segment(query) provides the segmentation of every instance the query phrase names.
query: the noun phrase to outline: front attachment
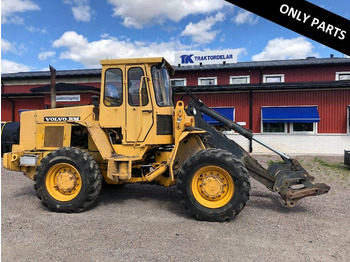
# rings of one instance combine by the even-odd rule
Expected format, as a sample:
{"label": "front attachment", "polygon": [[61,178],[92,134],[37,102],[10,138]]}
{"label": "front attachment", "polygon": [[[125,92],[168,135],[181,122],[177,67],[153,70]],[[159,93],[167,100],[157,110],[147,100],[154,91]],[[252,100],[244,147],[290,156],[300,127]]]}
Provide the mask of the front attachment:
{"label": "front attachment", "polygon": [[281,164],[275,164],[270,166],[267,170],[271,177],[275,178],[274,186],[273,187],[273,191],[279,193],[285,201],[285,204],[289,207],[294,207],[299,200],[305,197],[312,196],[321,195],[326,193],[330,190],[330,186],[329,186],[324,183],[317,183],[313,184],[314,177],[310,176],[307,171],[303,168],[297,160],[293,159],[285,159],[285,163]]}

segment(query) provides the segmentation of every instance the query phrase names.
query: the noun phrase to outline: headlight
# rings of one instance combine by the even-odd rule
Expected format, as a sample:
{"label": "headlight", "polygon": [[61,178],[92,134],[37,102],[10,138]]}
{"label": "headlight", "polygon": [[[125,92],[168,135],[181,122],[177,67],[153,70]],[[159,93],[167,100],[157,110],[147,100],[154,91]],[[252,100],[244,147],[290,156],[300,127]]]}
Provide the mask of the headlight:
{"label": "headlight", "polygon": [[196,115],[197,113],[197,112],[196,108],[191,108],[191,111],[192,115]]}

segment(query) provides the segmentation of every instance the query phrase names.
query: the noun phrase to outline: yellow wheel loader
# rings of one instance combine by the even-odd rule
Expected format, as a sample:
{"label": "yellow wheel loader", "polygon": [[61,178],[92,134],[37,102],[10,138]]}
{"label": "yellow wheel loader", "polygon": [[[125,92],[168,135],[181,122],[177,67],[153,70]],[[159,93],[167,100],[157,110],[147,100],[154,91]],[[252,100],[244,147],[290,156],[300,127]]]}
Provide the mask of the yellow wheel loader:
{"label": "yellow wheel loader", "polygon": [[[325,194],[331,188],[324,183],[312,184],[313,179],[297,161],[255,139],[252,133],[209,108],[188,90],[184,89],[192,98],[186,106],[183,101],[179,101],[174,105],[170,78],[174,70],[164,58],[141,58],[135,59],[101,60],[102,72],[100,102],[95,100],[92,105],[66,108],[51,109],[23,112],[21,116],[19,143],[12,146],[12,152],[4,154],[4,168],[22,172],[34,181],[38,197],[48,209],[59,212],[81,212],[97,200],[102,187],[102,182],[109,184],[144,183],[154,183],[166,186],[176,185],[179,198],[189,214],[199,220],[216,221],[230,220],[242,210],[248,201],[250,192],[250,176],[265,185],[268,189],[281,195],[287,206],[292,207],[303,197]],[[202,114],[210,116],[236,132],[267,147],[282,157],[283,163],[274,164],[266,170],[241,147],[209,125],[203,119]]]}

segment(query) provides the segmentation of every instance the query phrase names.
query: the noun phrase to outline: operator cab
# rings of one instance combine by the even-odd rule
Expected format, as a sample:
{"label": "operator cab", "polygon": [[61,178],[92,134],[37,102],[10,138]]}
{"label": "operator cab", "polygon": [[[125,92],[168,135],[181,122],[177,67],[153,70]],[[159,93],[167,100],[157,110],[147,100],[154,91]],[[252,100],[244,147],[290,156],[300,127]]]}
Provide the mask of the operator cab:
{"label": "operator cab", "polygon": [[172,118],[174,109],[172,89],[170,83],[170,76],[174,71],[168,62],[163,58],[141,58],[139,59],[127,59],[101,60],[102,72],[101,95],[99,123],[102,128],[107,128],[113,130],[118,138],[114,143],[123,144],[168,144],[173,142],[173,122]]}

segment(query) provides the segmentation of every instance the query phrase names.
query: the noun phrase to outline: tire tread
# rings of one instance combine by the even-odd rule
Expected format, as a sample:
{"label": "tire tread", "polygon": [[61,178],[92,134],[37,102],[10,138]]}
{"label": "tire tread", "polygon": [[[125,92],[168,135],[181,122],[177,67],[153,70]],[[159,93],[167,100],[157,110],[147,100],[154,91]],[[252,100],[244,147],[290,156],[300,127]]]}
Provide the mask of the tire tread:
{"label": "tire tread", "polygon": [[[240,160],[225,150],[214,148],[205,149],[198,152],[188,158],[180,170],[177,177],[177,193],[180,199],[180,201],[184,206],[187,213],[191,216],[198,220],[216,221],[221,222],[232,219],[241,212],[249,199],[250,189],[250,183],[249,174],[247,170]],[[219,209],[211,209],[201,206],[198,202],[194,200],[192,193],[188,190],[195,167],[207,161],[209,161],[220,164],[227,168],[231,169],[230,173],[234,180],[235,186],[235,194],[238,194],[235,203],[230,203]]]}
{"label": "tire tread", "polygon": [[[46,207],[51,211],[71,213],[75,212],[75,213],[84,211],[89,206],[97,200],[102,186],[102,176],[98,165],[94,158],[89,153],[78,148],[70,147],[63,147],[51,152],[45,157],[41,161],[34,176],[35,183],[34,188],[37,192],[37,196],[41,201],[42,205]],[[81,176],[87,176],[84,190],[82,189],[78,196],[70,201],[65,202],[61,202],[51,197],[46,189],[45,181],[47,172],[50,168],[53,162],[58,160],[63,162],[68,161],[72,162],[82,170]]]}

